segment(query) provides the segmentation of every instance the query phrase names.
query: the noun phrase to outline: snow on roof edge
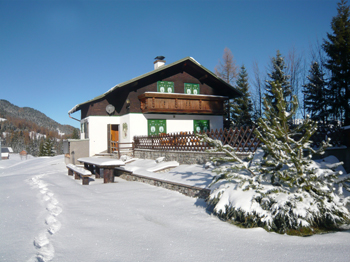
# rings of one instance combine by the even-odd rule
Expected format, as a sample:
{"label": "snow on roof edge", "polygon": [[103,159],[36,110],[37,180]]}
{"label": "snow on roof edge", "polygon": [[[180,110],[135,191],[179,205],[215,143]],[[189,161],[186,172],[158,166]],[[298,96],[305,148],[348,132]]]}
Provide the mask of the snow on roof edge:
{"label": "snow on roof edge", "polygon": [[199,62],[192,57],[189,58],[195,61],[193,62],[195,62],[199,65],[201,65]]}

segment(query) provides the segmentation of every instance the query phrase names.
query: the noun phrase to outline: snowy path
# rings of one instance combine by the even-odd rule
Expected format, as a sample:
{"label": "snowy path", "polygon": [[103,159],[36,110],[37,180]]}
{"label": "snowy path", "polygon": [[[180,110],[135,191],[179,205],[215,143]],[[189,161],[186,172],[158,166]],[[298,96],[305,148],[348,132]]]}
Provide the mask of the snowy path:
{"label": "snowy path", "polygon": [[[175,192],[141,183],[115,179],[119,183],[109,184],[96,183],[85,187],[67,175],[62,156],[46,159],[41,158],[15,162],[0,163],[0,261],[64,261],[216,261],[348,261],[350,256],[350,232],[345,232],[301,238],[268,233],[262,229],[242,229],[223,222],[207,213],[204,201],[187,197]],[[34,184],[29,184],[30,179]]]}

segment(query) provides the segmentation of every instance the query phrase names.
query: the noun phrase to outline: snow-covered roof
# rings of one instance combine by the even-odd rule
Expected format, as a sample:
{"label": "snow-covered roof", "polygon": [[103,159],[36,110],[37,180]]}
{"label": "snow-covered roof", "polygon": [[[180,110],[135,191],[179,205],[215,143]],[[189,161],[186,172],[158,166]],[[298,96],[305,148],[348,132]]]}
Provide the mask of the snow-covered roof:
{"label": "snow-covered roof", "polygon": [[9,153],[13,153],[13,149],[10,147],[1,147],[1,152],[3,153],[7,153],[5,152]]}

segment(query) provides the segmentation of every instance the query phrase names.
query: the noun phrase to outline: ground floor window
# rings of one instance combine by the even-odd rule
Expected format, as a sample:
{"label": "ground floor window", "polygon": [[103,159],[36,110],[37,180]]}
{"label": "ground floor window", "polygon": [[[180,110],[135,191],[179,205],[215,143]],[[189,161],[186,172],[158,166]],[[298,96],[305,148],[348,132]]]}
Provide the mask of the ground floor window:
{"label": "ground floor window", "polygon": [[81,133],[83,134],[83,138],[86,139],[90,138],[89,137],[88,122],[84,122],[82,123],[81,124]]}
{"label": "ground floor window", "polygon": [[200,132],[210,130],[210,121],[208,120],[195,120],[193,121],[194,127],[194,132]]}
{"label": "ground floor window", "polygon": [[163,133],[167,133],[166,124],[166,120],[164,119],[149,119],[148,122],[148,135],[157,135]]}

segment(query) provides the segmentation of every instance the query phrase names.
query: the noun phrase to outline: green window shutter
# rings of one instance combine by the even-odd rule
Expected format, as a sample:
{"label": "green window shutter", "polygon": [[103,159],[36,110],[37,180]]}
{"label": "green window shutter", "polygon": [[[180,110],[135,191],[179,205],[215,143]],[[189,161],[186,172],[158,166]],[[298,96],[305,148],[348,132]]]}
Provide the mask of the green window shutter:
{"label": "green window shutter", "polygon": [[192,94],[200,94],[200,89],[199,84],[193,84],[192,90]]}
{"label": "green window shutter", "polygon": [[162,81],[158,81],[157,84],[157,92],[166,93],[174,93],[174,82]]}
{"label": "green window shutter", "polygon": [[149,137],[151,135],[155,135],[157,134],[156,129],[157,131],[156,126],[156,121],[158,120],[148,120],[148,133]]}
{"label": "green window shutter", "polygon": [[208,120],[194,120],[194,132],[200,132],[210,130],[210,121]]}
{"label": "green window shutter", "polygon": [[158,120],[158,132],[161,133],[167,133],[166,124],[166,120]]}
{"label": "green window shutter", "polygon": [[161,133],[167,133],[166,126],[166,120],[164,119],[149,119],[148,122],[148,135],[157,135]]}
{"label": "green window shutter", "polygon": [[187,94],[200,94],[200,89],[199,84],[188,83],[184,83],[184,93]]}
{"label": "green window shutter", "polygon": [[185,83],[184,86],[184,93],[187,94],[192,94],[192,84]]}

